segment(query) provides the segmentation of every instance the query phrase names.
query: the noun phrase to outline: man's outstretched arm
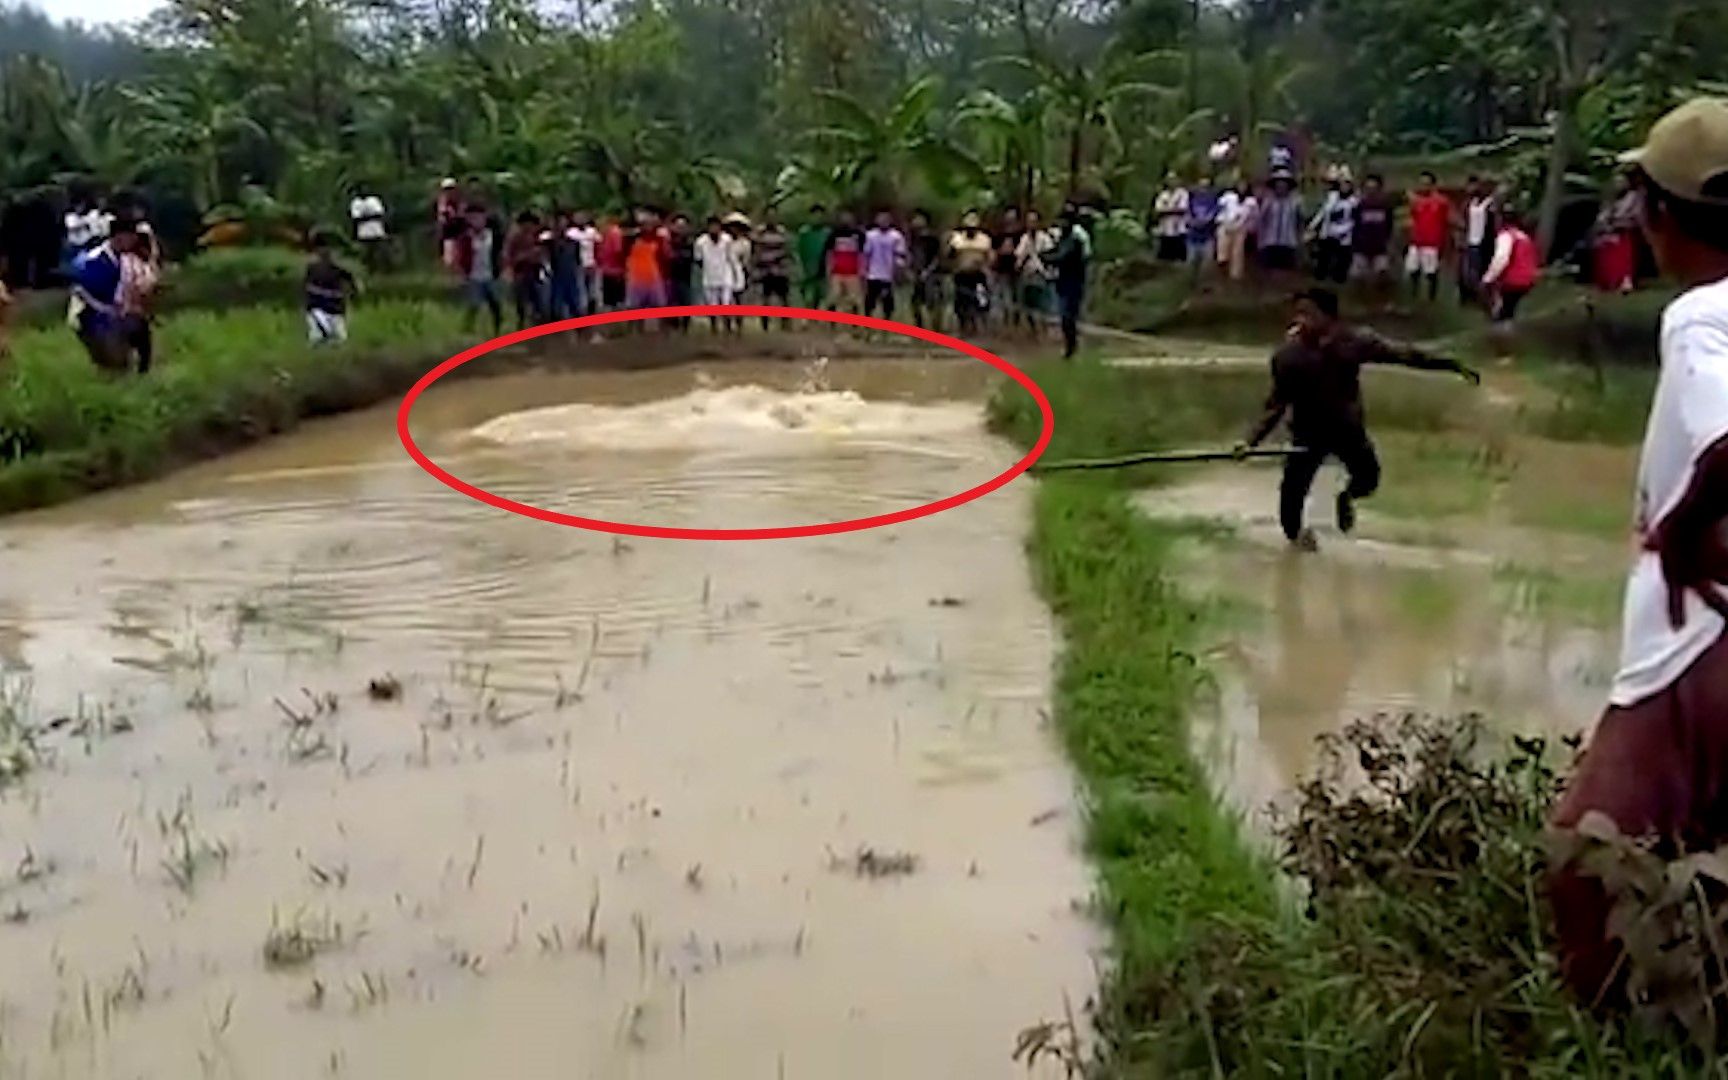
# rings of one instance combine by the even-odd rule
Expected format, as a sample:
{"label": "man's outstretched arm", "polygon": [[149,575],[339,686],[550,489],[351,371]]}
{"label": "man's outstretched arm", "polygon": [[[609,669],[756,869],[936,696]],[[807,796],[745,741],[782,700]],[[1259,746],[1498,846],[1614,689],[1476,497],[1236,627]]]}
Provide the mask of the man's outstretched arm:
{"label": "man's outstretched arm", "polygon": [[1419,370],[1457,373],[1474,385],[1479,384],[1481,380],[1478,372],[1457,360],[1437,355],[1410,344],[1394,342],[1371,333],[1359,332],[1352,336],[1360,363],[1399,366]]}

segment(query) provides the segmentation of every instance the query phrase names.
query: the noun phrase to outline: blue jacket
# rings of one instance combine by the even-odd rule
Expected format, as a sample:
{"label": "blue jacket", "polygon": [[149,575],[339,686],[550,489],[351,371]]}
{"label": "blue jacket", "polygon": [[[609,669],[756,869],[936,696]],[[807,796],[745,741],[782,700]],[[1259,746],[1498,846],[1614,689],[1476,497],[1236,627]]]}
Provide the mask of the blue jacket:
{"label": "blue jacket", "polygon": [[73,293],[84,305],[79,315],[80,331],[93,334],[104,333],[114,328],[118,319],[118,292],[122,276],[120,259],[106,242],[75,256],[71,270]]}

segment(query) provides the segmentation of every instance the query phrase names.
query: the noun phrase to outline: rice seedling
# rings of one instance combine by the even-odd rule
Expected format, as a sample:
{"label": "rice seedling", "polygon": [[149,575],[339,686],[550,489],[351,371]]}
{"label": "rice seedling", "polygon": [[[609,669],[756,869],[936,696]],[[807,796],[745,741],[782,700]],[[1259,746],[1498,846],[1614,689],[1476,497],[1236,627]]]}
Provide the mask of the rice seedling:
{"label": "rice seedling", "polygon": [[272,911],[271,924],[262,947],[262,956],[266,967],[275,972],[304,966],[321,954],[343,947],[350,939],[343,925],[328,914],[312,915],[302,908],[286,923],[279,922],[276,912]]}
{"label": "rice seedling", "polygon": [[27,712],[31,685],[25,680],[7,680],[0,683],[0,790],[26,776],[41,762],[37,731],[29,721]]}
{"label": "rice seedling", "polygon": [[920,859],[914,853],[876,849],[869,846],[862,846],[850,856],[830,855],[829,866],[831,870],[851,873],[860,878],[878,879],[913,875],[920,868]]}
{"label": "rice seedling", "polygon": [[231,856],[231,850],[225,842],[202,835],[196,829],[189,793],[184,793],[177,802],[172,815],[158,815],[158,829],[167,847],[159,863],[170,883],[182,893],[190,896],[206,870],[225,868]]}

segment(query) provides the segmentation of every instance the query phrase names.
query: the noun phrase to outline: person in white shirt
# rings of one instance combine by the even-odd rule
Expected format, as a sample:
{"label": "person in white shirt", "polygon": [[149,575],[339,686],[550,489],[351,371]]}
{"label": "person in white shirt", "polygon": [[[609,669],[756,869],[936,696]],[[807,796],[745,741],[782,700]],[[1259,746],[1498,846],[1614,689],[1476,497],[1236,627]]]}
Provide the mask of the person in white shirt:
{"label": "person in white shirt", "polygon": [[1058,241],[1054,231],[1043,226],[1040,212],[1031,208],[1025,215],[1025,231],[1016,248],[1017,275],[1021,291],[1020,304],[1025,315],[1028,331],[1035,338],[1041,335],[1050,315],[1050,281],[1053,274],[1049,261]]}
{"label": "person in white shirt", "polygon": [[1353,241],[1357,208],[1359,203],[1352,181],[1341,173],[1337,173],[1318,212],[1310,223],[1309,231],[1318,241],[1318,257],[1314,275],[1322,282],[1329,281],[1342,285],[1348,281],[1354,252]]}
{"label": "person in white shirt", "polygon": [[593,314],[599,311],[601,303],[601,277],[596,254],[601,235],[589,211],[578,211],[574,217],[574,226],[571,235],[578,247],[579,271],[583,277],[582,294],[586,309],[582,314]]}
{"label": "person in white shirt", "polygon": [[1218,210],[1218,246],[1217,259],[1233,281],[1242,281],[1246,274],[1248,242],[1258,213],[1258,203],[1246,181],[1237,184],[1234,189],[1228,189],[1220,196]]}
{"label": "person in white shirt", "polygon": [[[1608,701],[1550,822],[1562,837],[1609,823],[1626,837],[1655,838],[1664,854],[1716,850],[1728,836],[1728,595],[1728,552],[1723,529],[1728,513],[1728,99],[1698,98],[1662,118],[1625,162],[1637,168],[1646,195],[1643,228],[1661,270],[1687,290],[1664,313],[1660,341],[1661,365],[1639,467],[1634,527],[1639,546],[1626,590],[1622,658]],[[1586,1001],[1602,1000],[1622,966],[1619,942],[1609,930],[1610,897],[1598,877],[1581,870],[1574,856],[1560,856],[1548,883],[1565,979]]]}
{"label": "person in white shirt", "polygon": [[62,249],[63,265],[68,268],[77,255],[92,248],[106,240],[110,236],[112,217],[87,196],[78,195],[63,217],[64,244]]}
{"label": "person in white shirt", "polygon": [[[730,268],[729,284],[733,304],[742,304],[750,282],[750,269],[754,256],[754,245],[750,237],[752,227],[749,218],[740,212],[734,212],[722,220],[729,242],[726,253]],[[743,319],[737,316],[726,318],[727,328],[734,333],[742,333]]]}
{"label": "person in white shirt", "polygon": [[361,248],[363,260],[368,270],[376,271],[383,268],[388,241],[388,231],[385,206],[380,197],[364,189],[357,188],[348,208],[353,226],[353,233]]}
{"label": "person in white shirt", "polygon": [[[733,254],[733,238],[727,234],[719,216],[710,216],[706,224],[706,230],[694,243],[694,255],[702,288],[702,301],[705,305],[716,306],[731,305],[736,302],[735,287],[737,262]],[[710,316],[711,332],[718,332],[721,327],[721,319]]]}
{"label": "person in white shirt", "polygon": [[1163,262],[1185,263],[1187,259],[1188,218],[1190,206],[1189,192],[1175,172],[1167,174],[1164,187],[1155,198],[1153,210],[1157,258]]}
{"label": "person in white shirt", "polygon": [[1467,200],[1464,221],[1464,232],[1460,246],[1459,277],[1459,296],[1461,304],[1472,305],[1479,301],[1482,287],[1482,279],[1493,256],[1493,251],[1500,224],[1498,203],[1494,183],[1472,175],[1467,182]]}

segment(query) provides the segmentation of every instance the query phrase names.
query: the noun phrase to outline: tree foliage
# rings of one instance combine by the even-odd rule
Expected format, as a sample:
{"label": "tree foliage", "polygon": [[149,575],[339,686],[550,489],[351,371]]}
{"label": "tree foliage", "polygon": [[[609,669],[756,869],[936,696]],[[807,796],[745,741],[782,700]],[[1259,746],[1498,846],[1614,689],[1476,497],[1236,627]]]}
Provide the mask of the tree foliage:
{"label": "tree foliage", "polygon": [[353,185],[375,186],[396,208],[423,208],[436,177],[470,178],[502,200],[617,205],[644,200],[750,204],[797,197],[863,202],[979,199],[1028,204],[1078,191],[1135,206],[1167,167],[1198,171],[1210,141],[1237,136],[1246,169],[1260,168],[1268,138],[1288,132],[1338,155],[1379,157],[1503,150],[1518,157],[1513,173],[1552,207],[1685,91],[1728,78],[1728,5],[1716,0],[1537,0],[1521,5],[1482,0],[889,0],[581,0],[556,8],[526,0],[167,0],[146,25],[124,33],[58,25],[28,8],[0,8],[0,187],[12,193],[80,174],[108,186],[144,184],[211,210],[259,190],[306,223],[338,220]]}

